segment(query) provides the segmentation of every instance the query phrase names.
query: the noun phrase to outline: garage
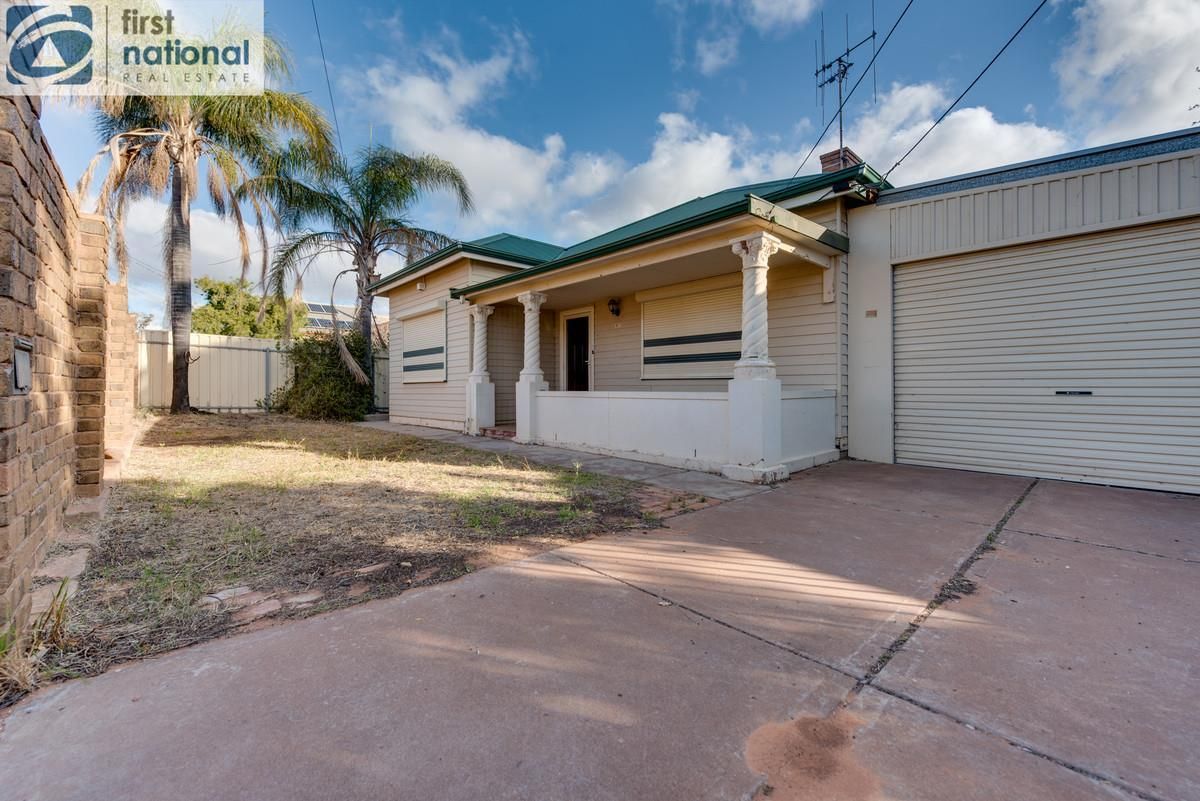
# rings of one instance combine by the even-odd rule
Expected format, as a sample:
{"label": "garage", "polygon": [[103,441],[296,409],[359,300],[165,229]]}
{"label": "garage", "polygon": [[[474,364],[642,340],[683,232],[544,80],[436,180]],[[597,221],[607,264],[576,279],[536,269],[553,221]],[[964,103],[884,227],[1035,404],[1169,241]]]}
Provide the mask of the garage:
{"label": "garage", "polygon": [[1200,217],[1162,222],[902,264],[893,269],[894,445],[897,462],[1186,492],[1200,492]]}

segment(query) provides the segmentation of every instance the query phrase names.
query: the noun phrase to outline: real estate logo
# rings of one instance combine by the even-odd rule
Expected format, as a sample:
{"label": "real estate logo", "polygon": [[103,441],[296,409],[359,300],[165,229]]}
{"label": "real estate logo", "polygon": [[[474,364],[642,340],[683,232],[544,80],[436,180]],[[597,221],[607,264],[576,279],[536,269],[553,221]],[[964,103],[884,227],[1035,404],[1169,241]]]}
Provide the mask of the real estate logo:
{"label": "real estate logo", "polygon": [[261,95],[265,79],[265,42],[263,30],[263,0],[75,0],[66,3],[49,0],[0,0],[6,33],[0,94],[75,95]]}
{"label": "real estate logo", "polygon": [[5,18],[7,58],[6,63],[6,77],[9,84],[36,89],[56,85],[87,85],[93,80],[93,13],[90,7],[82,5],[14,5],[7,8]]}

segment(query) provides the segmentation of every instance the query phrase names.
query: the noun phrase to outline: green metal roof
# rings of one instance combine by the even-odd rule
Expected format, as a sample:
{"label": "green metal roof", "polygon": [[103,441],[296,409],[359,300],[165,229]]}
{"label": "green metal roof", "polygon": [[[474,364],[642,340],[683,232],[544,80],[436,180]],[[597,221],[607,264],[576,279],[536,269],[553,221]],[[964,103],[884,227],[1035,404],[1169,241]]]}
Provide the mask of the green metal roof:
{"label": "green metal roof", "polygon": [[554,258],[563,251],[563,247],[506,233],[500,233],[479,239],[465,242],[459,242],[435,252],[381,279],[370,286],[372,291],[379,287],[386,285],[457,253],[487,257],[530,265],[537,265]]}
{"label": "green metal roof", "polygon": [[600,235],[565,249],[554,259],[513,273],[463,288],[451,290],[452,297],[458,297],[571,265],[715,222],[749,212],[751,197],[758,197],[773,203],[828,188],[853,180],[878,189],[892,188],[870,165],[861,164],[835,172],[758,183],[728,189],[692,200]]}
{"label": "green metal roof", "polygon": [[739,186],[694,199],[612,230],[564,249],[557,246],[504,233],[452,246],[423,259],[371,285],[373,290],[457,252],[471,253],[530,264],[527,268],[452,292],[455,297],[564,267],[749,212],[749,199],[753,196],[773,203],[813,192],[831,188],[851,180],[880,189],[892,188],[869,165],[859,164],[839,171]]}
{"label": "green metal roof", "polygon": [[[828,173],[819,175],[771,181],[730,188],[689,201],[597,236],[566,249],[554,261],[564,260],[605,249],[612,244],[638,238],[645,234],[672,227],[696,218],[702,218],[713,212],[741,202],[751,194],[770,201],[777,201],[825,188],[847,177],[841,173]],[[856,168],[842,172],[849,174],[857,172]]]}
{"label": "green metal roof", "polygon": [[486,249],[493,252],[508,254],[509,259],[520,260],[532,260],[540,263],[557,257],[563,250],[561,246],[517,236],[507,233],[501,233],[464,243],[473,249]]}

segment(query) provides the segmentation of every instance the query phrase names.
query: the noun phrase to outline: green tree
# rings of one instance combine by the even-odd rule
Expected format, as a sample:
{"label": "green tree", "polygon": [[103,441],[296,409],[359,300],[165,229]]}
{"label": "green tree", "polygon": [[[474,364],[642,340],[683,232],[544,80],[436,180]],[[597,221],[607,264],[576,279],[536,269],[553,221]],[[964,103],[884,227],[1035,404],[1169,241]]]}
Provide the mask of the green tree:
{"label": "green tree", "polygon": [[[289,235],[277,250],[268,282],[276,295],[281,298],[289,278],[298,289],[310,264],[322,254],[339,253],[350,258],[356,278],[356,330],[367,345],[364,357],[369,365],[373,322],[371,284],[375,279],[379,257],[386,252],[394,252],[410,263],[454,242],[448,236],[415,225],[411,210],[428,191],[447,190],[455,196],[462,214],[472,210],[472,197],[465,178],[452,163],[431,155],[410,156],[381,145],[360,150],[351,161],[339,155],[326,165],[301,148],[293,148],[277,168],[250,182],[249,189],[271,196]],[[365,375],[342,345],[341,351],[352,373],[362,381]]]}
{"label": "green tree", "polygon": [[[80,181],[79,194],[83,197],[98,166],[107,159],[109,166],[99,190],[98,211],[108,217],[115,233],[118,268],[124,276],[124,218],[129,202],[141,196],[169,196],[164,232],[164,265],[168,286],[168,316],[173,342],[173,382],[171,412],[176,413],[190,410],[188,391],[189,339],[192,323],[191,206],[200,192],[201,165],[205,168],[208,195],[217,214],[234,222],[239,237],[243,280],[247,277],[251,260],[250,237],[244,211],[250,211],[262,254],[262,273],[265,280],[269,258],[267,225],[278,221],[267,197],[247,182],[266,165],[277,163],[285,136],[301,144],[316,164],[333,153],[329,125],[317,106],[299,94],[268,90],[257,96],[105,96],[96,99],[96,128],[103,145]],[[267,75],[272,81],[286,77],[289,66],[279,47],[269,37],[265,43]]]}
{"label": "green tree", "polygon": [[305,325],[307,314],[305,305],[289,302],[292,307],[290,315],[287,302],[273,297],[264,299],[252,293],[250,281],[222,281],[207,277],[196,279],[196,285],[205,296],[205,304],[194,310],[191,331],[196,333],[254,337],[288,340],[296,336]]}

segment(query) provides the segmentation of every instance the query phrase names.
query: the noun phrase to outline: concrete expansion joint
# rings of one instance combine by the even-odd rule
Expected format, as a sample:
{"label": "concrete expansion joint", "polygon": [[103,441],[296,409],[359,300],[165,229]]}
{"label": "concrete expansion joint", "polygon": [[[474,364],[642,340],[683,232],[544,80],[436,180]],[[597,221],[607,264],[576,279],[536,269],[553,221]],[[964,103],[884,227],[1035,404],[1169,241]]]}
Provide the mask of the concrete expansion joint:
{"label": "concrete expansion joint", "polygon": [[1200,564],[1200,560],[1179,556],[1175,556],[1104,543],[1095,542],[1078,538],[1018,529],[1009,529],[1009,531],[1029,536],[1066,542],[1110,550],[1192,564]]}
{"label": "concrete expansion joint", "polygon": [[962,562],[927,605],[881,655],[850,691],[839,706],[847,707],[867,688],[944,718],[964,727],[1004,741],[1008,745],[1089,779],[1118,789],[1144,801],[1169,801],[1164,798],[1145,792],[1118,779],[1068,761],[1004,734],[926,703],[906,694],[875,683],[876,679],[890,661],[906,644],[932,614],[949,600],[960,596],[963,590],[973,586],[965,575],[983,555],[994,548],[1000,534],[1040,481],[1036,478],[1030,482],[978,545]]}
{"label": "concrete expansion joint", "polygon": [[964,590],[968,591],[974,586],[965,575],[975,563],[987,552],[995,547],[995,543],[1001,531],[1039,483],[1039,479],[1033,479],[997,522],[993,525],[984,538],[962,562],[923,609],[914,618],[905,629],[881,654],[852,692],[856,694],[863,686],[870,686],[892,658],[899,652],[930,616],[948,600],[961,596]]}
{"label": "concrete expansion joint", "polygon": [[799,658],[860,682],[863,677],[858,674],[832,664],[784,644],[769,639],[644,587],[596,568],[583,562],[555,553],[558,559],[619,583],[656,599],[661,603],[667,604],[707,621],[745,636],[766,645],[783,651]]}
{"label": "concrete expansion joint", "polygon": [[[1073,763],[1043,751],[1030,744],[1013,738],[1003,733],[958,716],[940,708],[928,704],[899,691],[877,685],[871,685],[871,690],[911,705],[931,714],[937,715],[964,727],[1003,741],[1010,746],[1062,768],[1097,782],[1110,786],[1144,801],[1169,801],[1171,800],[1141,790],[1113,777]],[[853,692],[857,696],[858,687]]]}

